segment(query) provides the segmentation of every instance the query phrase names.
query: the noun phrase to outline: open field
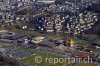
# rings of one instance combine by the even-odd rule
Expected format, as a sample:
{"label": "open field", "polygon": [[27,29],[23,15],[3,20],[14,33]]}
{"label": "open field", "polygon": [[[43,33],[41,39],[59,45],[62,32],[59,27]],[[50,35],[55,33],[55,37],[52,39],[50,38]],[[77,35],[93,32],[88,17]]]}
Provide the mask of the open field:
{"label": "open field", "polygon": [[[21,62],[22,62],[33,65],[42,66],[62,66],[66,63],[60,63],[55,64],[53,63],[49,63],[45,62],[45,58],[62,58],[62,57],[50,54],[43,52],[31,50],[27,49],[19,48],[16,50],[21,50],[29,53],[33,53],[33,56],[19,60]],[[81,64],[77,63],[73,64],[68,64],[68,61],[66,64],[68,65],[65,66],[96,66],[94,64],[88,63],[79,63]],[[43,61],[40,63],[36,63],[35,61],[35,57],[36,57],[39,56],[40,57],[41,56]]]}
{"label": "open field", "polygon": [[[38,51],[30,50],[19,48],[16,50],[21,50],[29,53],[33,53],[33,56],[23,59],[19,60],[19,61],[33,65],[42,66],[61,66],[65,64],[65,63],[55,63],[57,64],[47,62],[46,59],[47,58],[60,58],[62,57],[50,54],[43,52]],[[41,55],[42,61],[41,63],[36,63],[35,61],[35,57],[36,57],[39,56],[40,57]],[[71,66],[70,65],[66,63],[67,65],[67,66]]]}

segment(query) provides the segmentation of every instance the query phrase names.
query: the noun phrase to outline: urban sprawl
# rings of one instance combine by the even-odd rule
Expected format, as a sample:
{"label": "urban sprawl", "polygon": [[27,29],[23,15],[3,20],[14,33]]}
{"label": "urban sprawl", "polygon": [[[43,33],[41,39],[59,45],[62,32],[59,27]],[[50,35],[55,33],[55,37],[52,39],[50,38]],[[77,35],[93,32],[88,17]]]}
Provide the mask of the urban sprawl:
{"label": "urban sprawl", "polygon": [[[43,58],[54,58],[54,57],[58,58],[62,57],[63,58],[68,58],[66,57],[73,58],[83,58],[81,59],[88,58],[92,58],[92,63],[86,63],[86,66],[100,66],[100,36],[95,34],[89,33],[89,30],[92,30],[95,25],[100,21],[100,14],[96,12],[91,10],[91,8],[93,5],[94,4],[99,4],[100,6],[100,1],[98,0],[53,0],[0,0],[0,58],[1,60],[3,56],[4,58],[2,61],[0,60],[0,66],[8,65],[9,66],[85,66],[85,63],[73,63],[67,64],[69,63],[64,63],[60,64],[60,63],[55,64],[51,63],[45,64],[45,62],[42,62],[37,64],[35,61],[35,56],[40,56]],[[19,65],[14,65],[17,64]]]}

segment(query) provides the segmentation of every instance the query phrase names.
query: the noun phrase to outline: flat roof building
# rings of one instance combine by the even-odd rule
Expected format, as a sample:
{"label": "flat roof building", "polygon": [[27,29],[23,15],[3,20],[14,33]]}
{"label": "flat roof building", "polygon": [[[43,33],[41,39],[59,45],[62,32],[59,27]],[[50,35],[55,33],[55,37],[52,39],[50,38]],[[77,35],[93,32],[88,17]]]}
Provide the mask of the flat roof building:
{"label": "flat roof building", "polygon": [[36,0],[37,3],[46,3],[44,4],[54,3],[56,1],[54,0]]}

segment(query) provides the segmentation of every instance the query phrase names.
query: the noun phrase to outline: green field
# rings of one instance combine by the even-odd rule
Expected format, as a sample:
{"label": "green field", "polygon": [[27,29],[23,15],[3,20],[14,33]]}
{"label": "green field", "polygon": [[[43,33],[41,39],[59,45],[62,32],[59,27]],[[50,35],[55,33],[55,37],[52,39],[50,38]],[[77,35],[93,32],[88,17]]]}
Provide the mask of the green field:
{"label": "green field", "polygon": [[86,40],[80,39],[77,38],[76,40],[75,38],[76,44],[82,44],[82,45],[86,44],[90,44],[90,42]]}
{"label": "green field", "polygon": [[[7,26],[6,28],[1,28],[0,26],[0,30],[4,30],[2,29],[8,30],[12,32],[18,33],[26,35],[34,35],[39,36],[50,37],[58,39],[60,38],[58,34],[53,34],[41,33],[37,32],[39,31],[34,31],[24,30],[18,29],[14,26],[17,26],[15,25],[11,26]],[[21,23],[20,26],[22,25]]]}
{"label": "green field", "polygon": [[[62,66],[66,63],[59,63],[54,64],[54,63],[45,62],[45,59],[48,58],[63,58],[60,56],[54,55],[44,52],[37,51],[30,49],[21,48],[17,48],[17,50],[21,50],[28,53],[32,53],[33,55],[33,56],[19,60],[21,62],[26,63],[30,65],[43,66]],[[68,65],[65,66],[96,66],[93,64],[89,63],[85,64],[87,63],[80,63],[82,64],[77,63],[73,64],[68,64],[68,61],[66,64]],[[42,62],[40,63],[36,63],[35,61],[35,57],[37,56],[41,57],[40,56],[42,57]]]}
{"label": "green field", "polygon": [[36,31],[23,30],[17,29],[14,27],[13,27],[9,30],[16,33],[18,33],[28,35],[33,35],[40,36],[49,37],[57,39],[61,39],[61,35],[57,34],[52,34],[54,33],[50,34],[52,33],[47,34],[49,33],[40,33]]}
{"label": "green field", "polygon": [[[19,48],[16,50],[21,50],[27,52],[28,53],[32,53],[34,55],[32,56],[24,59],[18,60],[20,61],[28,64],[40,66],[63,66],[61,65],[65,64],[65,63],[55,63],[57,64],[46,62],[46,58],[60,58],[62,57],[50,54],[43,52],[31,50],[27,49]],[[42,58],[42,62],[40,63],[36,63],[35,61],[35,57],[38,57],[36,56],[41,56]],[[71,66],[68,64],[66,62],[67,66]]]}

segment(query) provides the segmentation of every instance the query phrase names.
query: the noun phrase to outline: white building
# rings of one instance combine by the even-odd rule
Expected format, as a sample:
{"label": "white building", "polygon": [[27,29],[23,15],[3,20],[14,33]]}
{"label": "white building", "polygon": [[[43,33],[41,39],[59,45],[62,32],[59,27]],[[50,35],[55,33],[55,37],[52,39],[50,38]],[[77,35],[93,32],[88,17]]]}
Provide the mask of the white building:
{"label": "white building", "polygon": [[54,3],[56,1],[54,0],[36,0],[37,3],[46,3],[44,4]]}

